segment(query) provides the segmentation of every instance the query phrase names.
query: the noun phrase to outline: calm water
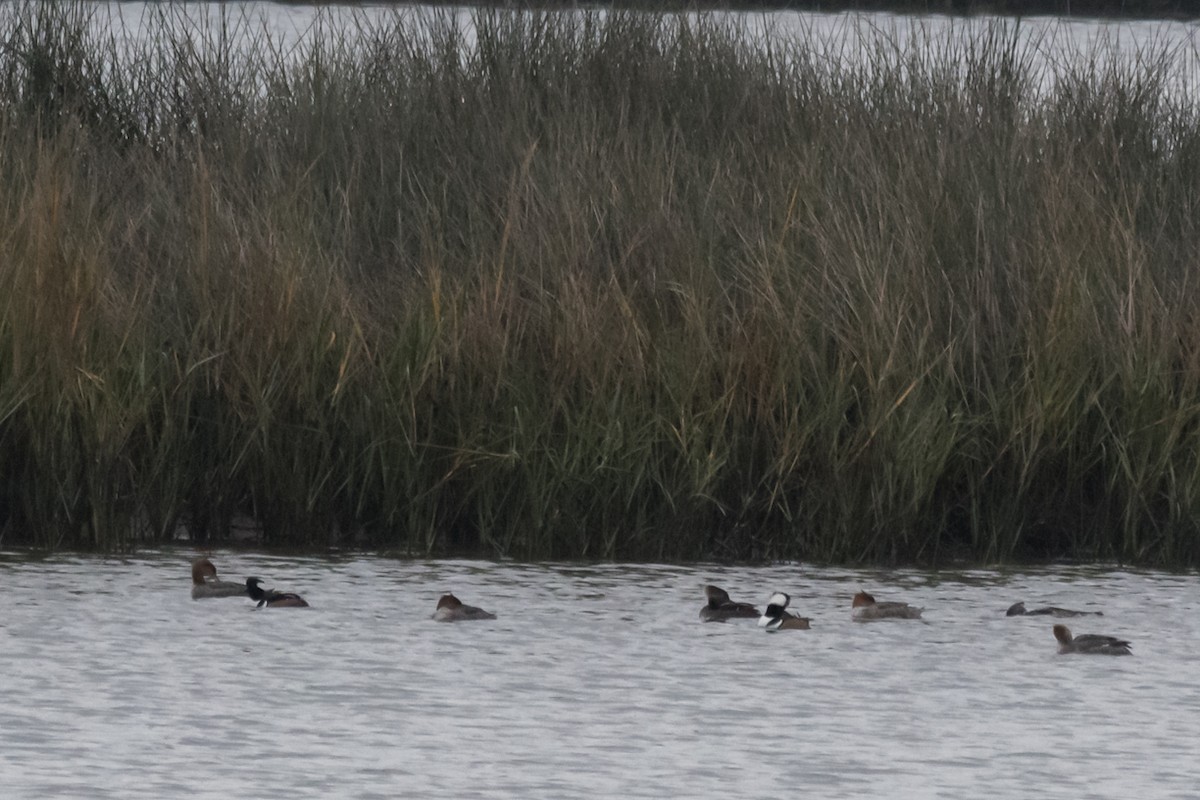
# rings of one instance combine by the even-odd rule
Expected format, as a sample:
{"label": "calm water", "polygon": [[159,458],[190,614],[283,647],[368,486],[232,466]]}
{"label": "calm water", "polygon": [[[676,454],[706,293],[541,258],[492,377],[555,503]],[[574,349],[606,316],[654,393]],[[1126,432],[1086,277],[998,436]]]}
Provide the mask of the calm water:
{"label": "calm water", "polygon": [[[5,798],[332,797],[677,797],[966,798],[1196,797],[1200,780],[1200,687],[1194,677],[1200,626],[1197,575],[1067,568],[1026,572],[859,572],[792,566],[751,568],[398,561],[371,557],[281,558],[233,552],[212,555],[224,578],[261,574],[267,584],[304,593],[313,608],[255,610],[247,599],[190,600],[189,552],[171,552],[132,559],[0,557],[0,792]],[[700,624],[701,584],[711,581],[760,606],[773,589],[793,593],[795,608],[814,619],[812,631],[765,635],[750,621]],[[1133,639],[1133,658],[1058,656],[1046,618],[1005,618],[1005,607],[1017,600],[1103,610],[1105,617],[1068,621],[1074,631],[1110,633]],[[850,622],[849,598],[859,587],[926,607],[926,621]],[[442,625],[428,620],[439,595],[449,590],[500,615],[497,621]]]}
{"label": "calm water", "polygon": [[[1173,20],[1110,20],[1081,17],[1032,16],[1020,19],[985,16],[899,15],[883,13],[821,13],[782,11],[714,12],[714,16],[744,28],[751,36],[783,42],[798,41],[826,61],[861,64],[865,55],[878,54],[881,41],[893,49],[902,63],[911,51],[953,52],[957,61],[965,56],[964,42],[990,31],[1000,30],[1018,41],[1018,52],[1027,55],[1043,88],[1051,88],[1062,74],[1092,62],[1101,75],[1109,65],[1131,70],[1140,60],[1162,61],[1170,66],[1164,90],[1177,97],[1190,97],[1200,85],[1200,22]],[[163,4],[158,2],[96,2],[95,24],[121,41],[137,43],[145,39],[145,29],[158,29],[152,20],[163,13],[202,47],[226,35],[265,56],[268,63],[303,53],[316,32],[327,38],[331,31],[347,30],[351,45],[359,28],[368,29],[400,19],[414,20],[435,15],[456,20],[464,31],[467,43],[473,41],[475,9],[440,6],[355,4],[318,6],[250,1]]]}

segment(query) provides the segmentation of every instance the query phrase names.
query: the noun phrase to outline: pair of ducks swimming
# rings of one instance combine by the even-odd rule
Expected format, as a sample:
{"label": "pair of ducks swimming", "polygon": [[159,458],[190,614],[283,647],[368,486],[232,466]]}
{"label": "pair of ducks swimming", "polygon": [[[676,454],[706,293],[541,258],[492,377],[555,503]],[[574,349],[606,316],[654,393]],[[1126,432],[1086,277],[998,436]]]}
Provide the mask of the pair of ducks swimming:
{"label": "pair of ducks swimming", "polygon": [[[1054,624],[1053,633],[1059,644],[1059,654],[1072,653],[1110,655],[1131,655],[1131,642],[1110,636],[1093,634],[1084,634],[1074,637],[1068,627],[1062,624]],[[1092,615],[1103,616],[1103,612],[1094,612],[1078,611],[1054,607],[1044,607],[1030,611],[1026,610],[1023,602],[1017,602],[1007,610],[1006,616],[1026,616],[1039,615],[1059,617],[1072,617]]]}
{"label": "pair of ducks swimming", "polygon": [[193,599],[241,596],[246,596],[257,602],[257,607],[307,607],[308,603],[298,594],[261,588],[261,579],[257,577],[248,577],[244,584],[222,580],[217,577],[217,570],[210,560],[202,558],[193,562],[192,567],[193,584],[191,594]]}
{"label": "pair of ducks swimming", "polygon": [[[700,609],[700,618],[704,621],[724,621],[735,618],[759,618],[758,626],[768,631],[789,630],[806,630],[810,628],[810,619],[794,615],[787,610],[791,596],[781,592],[772,593],[765,611],[761,615],[753,604],[733,602],[726,591],[713,585],[706,585],[704,589],[708,603]],[[874,597],[863,590],[854,595],[852,603],[852,620],[863,621],[892,618],[919,619],[923,609],[898,602],[878,603]]]}
{"label": "pair of ducks swimming", "polygon": [[[704,589],[708,603],[700,609],[700,618],[704,621],[724,621],[736,618],[758,618],[758,626],[769,632],[784,630],[806,630],[810,628],[810,620],[786,611],[791,599],[786,593],[776,592],[770,597],[765,611],[761,615],[753,605],[733,601],[725,590],[708,584]],[[1131,655],[1130,642],[1109,636],[1092,634],[1074,636],[1065,625],[1057,624],[1052,627],[1054,635],[1059,644],[1059,654],[1070,653],[1111,655]],[[920,619],[923,609],[899,602],[878,603],[873,596],[860,590],[852,600],[852,620],[867,621],[885,619]],[[1021,601],[1008,608],[1005,616],[1037,616],[1072,617],[1090,615],[1102,616],[1102,612],[1086,612],[1054,607],[1044,607],[1029,611]]]}
{"label": "pair of ducks swimming", "polygon": [[[309,607],[308,603],[298,594],[261,588],[261,579],[256,577],[247,578],[245,585],[217,578],[217,570],[209,559],[201,558],[192,563],[193,586],[191,595],[193,599],[241,596],[246,596],[257,602],[257,607]],[[465,605],[451,593],[440,597],[433,619],[442,622],[495,619],[495,615],[476,607]]]}

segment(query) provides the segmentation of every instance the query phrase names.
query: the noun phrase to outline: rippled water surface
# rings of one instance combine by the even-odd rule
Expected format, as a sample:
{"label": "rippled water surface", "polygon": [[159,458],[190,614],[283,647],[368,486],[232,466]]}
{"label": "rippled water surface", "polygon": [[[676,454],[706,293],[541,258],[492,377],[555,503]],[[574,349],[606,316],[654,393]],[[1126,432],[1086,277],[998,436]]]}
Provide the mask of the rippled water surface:
{"label": "rippled water surface", "polygon": [[[1197,797],[1200,694],[1195,669],[1199,631],[1196,575],[1067,568],[1020,572],[859,572],[792,566],[752,568],[399,561],[372,557],[280,558],[234,551],[212,555],[225,578],[261,575],[267,584],[305,594],[313,608],[255,610],[248,599],[190,600],[189,552],[169,552],[131,559],[0,556],[0,789],[5,798],[332,797],[923,797]],[[761,606],[772,590],[789,591],[796,609],[813,619],[812,631],[765,634],[751,621],[704,625],[697,616],[707,581]],[[1066,621],[1077,632],[1111,633],[1133,640],[1133,658],[1058,656],[1047,618],[1005,618],[1005,607],[1018,600],[1105,611],[1105,616]],[[925,621],[850,622],[850,597],[859,588],[926,607]],[[439,595],[448,590],[499,615],[496,621],[442,625],[428,619]]]}

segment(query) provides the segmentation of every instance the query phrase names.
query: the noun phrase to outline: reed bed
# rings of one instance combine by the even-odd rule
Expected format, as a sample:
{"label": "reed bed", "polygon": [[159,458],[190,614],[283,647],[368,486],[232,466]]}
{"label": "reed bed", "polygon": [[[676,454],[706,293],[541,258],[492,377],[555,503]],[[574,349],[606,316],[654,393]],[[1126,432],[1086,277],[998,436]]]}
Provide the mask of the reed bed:
{"label": "reed bed", "polygon": [[935,563],[1072,557],[1182,566],[1200,561],[1200,124],[1194,104],[1168,89],[1176,78],[1165,50],[1124,58],[1081,58],[1049,70],[1005,23],[897,41],[863,36],[860,57],[831,61],[809,36],[754,32],[723,16],[485,11],[321,19],[299,45],[286,45],[234,11],[188,23],[173,4],[148,12],[140,39],[125,39],[88,4],[25,2],[0,7],[0,534],[5,545],[121,550],[185,536],[203,544],[227,540],[234,518],[251,517],[263,544],[300,547],[365,546],[412,554],[476,553],[531,559],[796,559],[852,563]]}

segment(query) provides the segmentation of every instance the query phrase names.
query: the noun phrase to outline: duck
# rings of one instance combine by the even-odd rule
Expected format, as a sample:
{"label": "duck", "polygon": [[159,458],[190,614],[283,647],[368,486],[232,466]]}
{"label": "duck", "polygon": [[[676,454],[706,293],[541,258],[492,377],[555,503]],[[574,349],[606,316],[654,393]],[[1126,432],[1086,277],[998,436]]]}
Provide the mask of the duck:
{"label": "duck", "polygon": [[495,615],[480,608],[463,604],[458,598],[451,593],[447,593],[439,599],[436,610],[432,616],[433,621],[448,622],[478,620],[488,620],[497,619]]}
{"label": "duck", "polygon": [[777,592],[770,597],[765,611],[758,621],[758,626],[769,632],[784,630],[810,630],[810,619],[793,615],[785,610],[790,602],[790,597],[787,593]]}
{"label": "duck", "polygon": [[730,619],[739,618],[756,618],[760,616],[760,612],[752,604],[733,602],[725,590],[713,585],[705,585],[704,590],[708,603],[700,609],[699,615],[701,620],[705,622],[723,622]]}
{"label": "duck", "polygon": [[867,621],[892,618],[899,619],[920,619],[923,608],[911,606],[901,602],[892,602],[878,603],[873,596],[866,592],[860,590],[854,597],[852,603],[852,618],[856,621]]}
{"label": "duck", "polygon": [[280,592],[273,590],[264,590],[259,585],[262,581],[257,577],[248,577],[246,581],[246,592],[252,600],[257,601],[257,607],[309,607],[308,603],[299,595],[291,592]]}
{"label": "duck", "polygon": [[1044,607],[1035,609],[1031,611],[1026,609],[1023,601],[1011,605],[1006,613],[1006,616],[1039,615],[1048,615],[1060,618],[1067,617],[1074,617],[1090,615],[1102,616],[1104,612],[1098,611],[1080,611],[1055,607]]}
{"label": "duck", "polygon": [[221,580],[217,578],[217,570],[208,558],[199,558],[192,562],[192,576],[193,584],[190,597],[195,600],[207,598],[242,596],[247,596],[247,587],[240,583]]}
{"label": "duck", "polygon": [[1084,634],[1074,637],[1068,627],[1057,623],[1053,628],[1053,633],[1059,644],[1058,654],[1072,653],[1110,655],[1131,655],[1131,643],[1111,636],[1092,634]]}

